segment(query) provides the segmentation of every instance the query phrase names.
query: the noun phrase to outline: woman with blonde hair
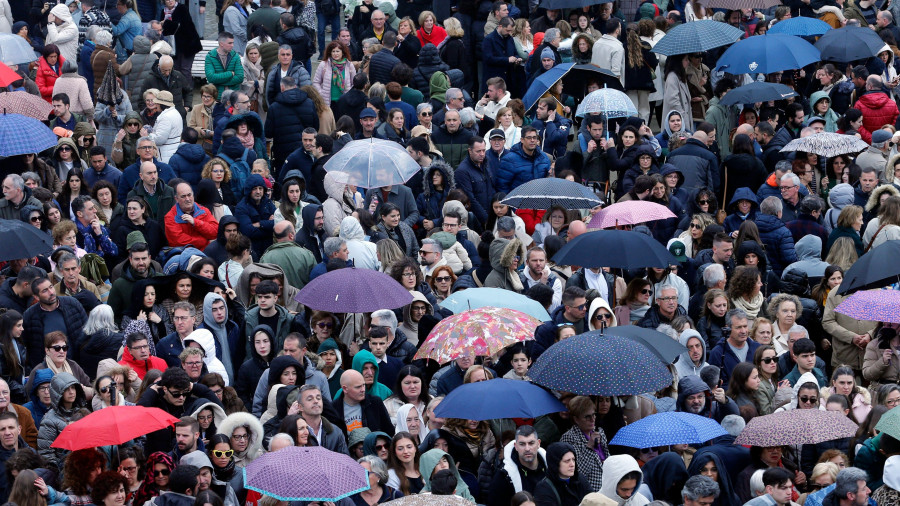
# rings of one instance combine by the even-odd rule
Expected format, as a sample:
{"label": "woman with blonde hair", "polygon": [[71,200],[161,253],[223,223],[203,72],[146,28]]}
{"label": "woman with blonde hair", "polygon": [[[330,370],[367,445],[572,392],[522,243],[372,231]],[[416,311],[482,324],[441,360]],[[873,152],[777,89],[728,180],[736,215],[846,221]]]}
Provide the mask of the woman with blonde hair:
{"label": "woman with blonde hair", "polygon": [[413,68],[418,67],[418,60],[422,45],[416,34],[416,29],[415,22],[408,16],[401,19],[397,26],[397,45],[392,53],[402,62]]}
{"label": "woman with blonde hair", "polygon": [[704,230],[715,221],[712,215],[708,213],[697,213],[692,216],[687,230],[678,236],[678,240],[684,244],[685,248],[685,255],[690,258],[694,258],[700,250],[700,243]]}
{"label": "woman with blonde hair", "polygon": [[[449,32],[437,24],[436,17],[432,11],[424,10],[418,17],[418,23],[420,27],[415,33],[420,42],[421,46],[430,43],[438,47],[445,39],[448,36]],[[449,18],[444,22],[445,24],[451,19],[455,20],[455,18]]]}
{"label": "woman with blonde hair", "polygon": [[322,97],[315,87],[308,85],[300,88],[305,92],[312,101],[315,107],[320,123],[318,133],[327,135],[331,135],[336,129],[336,124],[334,114],[329,106]]}
{"label": "woman with blonde hair", "polygon": [[266,77],[262,63],[262,59],[259,47],[256,43],[249,43],[246,47],[245,54],[242,62],[244,73],[244,80],[241,85],[241,91],[248,95],[250,102],[250,109],[255,112],[260,111],[260,91],[264,90]]}
{"label": "woman with blonde hair", "polygon": [[465,33],[458,19],[451,17],[444,20],[444,28],[446,31],[446,37],[442,46],[438,47],[440,57],[443,62],[453,69],[458,69],[463,71],[465,83],[470,83],[474,74],[473,60],[470,56],[464,39]]}
{"label": "woman with blonde hair", "polygon": [[529,20],[523,17],[515,21],[513,36],[516,49],[519,57],[525,59],[530,55],[534,48],[533,36],[531,32],[531,26]]}
{"label": "woman with blonde hair", "polygon": [[657,57],[651,52],[652,46],[640,38],[636,24],[630,24],[626,30],[627,36],[625,67],[625,87],[629,97],[638,109],[639,117],[649,122],[650,108],[649,98],[651,93],[657,91],[654,81],[654,73],[658,63]]}
{"label": "woman with blonde hair", "polygon": [[213,181],[224,204],[230,208],[236,206],[238,201],[231,188],[230,182],[231,178],[231,172],[228,164],[223,158],[215,157],[205,164],[200,175],[202,179],[208,179]]}
{"label": "woman with blonde hair", "polygon": [[849,269],[859,258],[854,242],[850,237],[840,237],[835,241],[826,257],[825,262],[832,265],[838,265],[845,271]]}
{"label": "woman with blonde hair", "polygon": [[[521,127],[517,126],[513,120],[513,113],[511,107],[501,107],[497,113],[493,129],[502,129],[505,135],[505,141],[504,148],[510,149],[521,140]],[[489,144],[491,131],[484,136],[486,142]]]}
{"label": "woman with blonde hair", "polygon": [[381,272],[386,273],[390,273],[393,265],[399,260],[404,257],[404,254],[395,241],[388,239],[381,239],[376,244],[376,253],[381,265]]}

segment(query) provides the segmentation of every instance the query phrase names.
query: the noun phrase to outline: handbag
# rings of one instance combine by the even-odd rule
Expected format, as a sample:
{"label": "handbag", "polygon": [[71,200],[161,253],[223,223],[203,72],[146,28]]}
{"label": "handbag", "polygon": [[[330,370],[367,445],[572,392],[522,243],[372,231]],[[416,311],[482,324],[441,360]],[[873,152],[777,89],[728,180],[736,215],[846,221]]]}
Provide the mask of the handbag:
{"label": "handbag", "polygon": [[[727,214],[724,208],[720,207],[716,212],[715,218],[718,224],[720,225],[724,224]],[[728,176],[727,177],[728,172],[726,167],[725,174],[725,183],[723,188],[722,195],[723,199],[720,205],[725,206],[724,198],[727,194]]]}

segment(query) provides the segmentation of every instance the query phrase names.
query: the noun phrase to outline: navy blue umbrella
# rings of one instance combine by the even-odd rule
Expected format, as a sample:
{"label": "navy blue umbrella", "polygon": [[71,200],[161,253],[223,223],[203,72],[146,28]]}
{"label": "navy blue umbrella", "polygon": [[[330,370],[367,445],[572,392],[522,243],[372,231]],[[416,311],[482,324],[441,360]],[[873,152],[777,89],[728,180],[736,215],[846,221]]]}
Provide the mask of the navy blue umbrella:
{"label": "navy blue umbrella", "polygon": [[751,83],[731,90],[721,99],[719,103],[724,106],[728,106],[738,104],[750,104],[775,100],[780,100],[798,95],[798,93],[791,88],[783,84],[766,82],[755,81]]}
{"label": "navy blue umbrella", "polygon": [[560,265],[575,265],[585,267],[603,267],[629,269],[652,267],[665,268],[679,263],[666,248],[652,237],[645,234],[624,230],[600,230],[582,234],[571,240],[553,256],[553,261]]}
{"label": "navy blue umbrella", "polygon": [[672,375],[664,362],[646,347],[624,337],[608,336],[579,335],[561,341],[549,347],[538,359],[528,373],[534,383],[556,390],[570,392],[580,395],[595,395],[606,396],[633,395],[657,391],[672,384]]}
{"label": "navy blue umbrella", "polygon": [[791,18],[777,22],[768,30],[767,34],[783,34],[799,36],[820,36],[832,29],[833,27],[825,22],[815,18],[801,16]]}
{"label": "navy blue umbrella", "polygon": [[542,178],[532,180],[517,187],[504,198],[500,203],[519,209],[532,209],[545,210],[555,205],[559,205],[567,209],[588,209],[602,204],[602,200],[587,187],[581,184],[558,178]]}
{"label": "navy blue umbrella", "polygon": [[575,63],[564,63],[555,66],[537,77],[526,92],[523,98],[523,102],[527,113],[538,101],[538,100],[572,69]]}
{"label": "navy blue umbrella", "polygon": [[672,363],[682,354],[688,351],[686,347],[682,345],[668,336],[654,329],[649,329],[633,325],[619,326],[587,332],[583,334],[600,338],[612,335],[629,339],[644,346],[665,363]]}
{"label": "navy blue umbrella", "polygon": [[820,50],[820,56],[822,61],[838,62],[843,63],[870,58],[877,55],[885,44],[875,31],[867,27],[851,26],[846,26],[841,28],[830,30],[823,35],[814,45]]}
{"label": "navy blue umbrella", "polygon": [[598,83],[601,88],[607,87],[621,91],[625,91],[620,79],[609,70],[605,69],[593,64],[588,63],[575,65],[563,77],[564,90],[567,95],[580,99],[587,95],[587,86],[590,81],[594,81]]}
{"label": "navy blue umbrella", "polygon": [[28,258],[50,253],[53,248],[51,236],[28,223],[17,220],[0,219],[0,261]]}
{"label": "navy blue umbrella", "polygon": [[704,52],[714,48],[734,43],[743,35],[743,31],[726,23],[710,20],[700,20],[678,25],[673,28],[653,47],[652,52],[670,56],[674,55]]}
{"label": "navy blue umbrella", "polygon": [[566,411],[566,407],[550,393],[544,389],[526,381],[506,379],[502,378],[462,385],[448,394],[435,410],[435,415],[444,418],[456,418],[472,420],[486,420],[502,418],[535,418],[542,415]]}
{"label": "navy blue umbrella", "polygon": [[681,444],[700,444],[727,434],[724,428],[713,419],[686,412],[662,412],[643,418],[620,429],[609,444],[637,448],[648,448]]}
{"label": "navy blue umbrella", "polygon": [[820,54],[817,48],[803,39],[791,35],[777,34],[750,37],[736,43],[726,50],[717,62],[716,68],[735,75],[746,73],[762,73],[767,74],[785,70],[800,69],[811,63],[819,61]]}

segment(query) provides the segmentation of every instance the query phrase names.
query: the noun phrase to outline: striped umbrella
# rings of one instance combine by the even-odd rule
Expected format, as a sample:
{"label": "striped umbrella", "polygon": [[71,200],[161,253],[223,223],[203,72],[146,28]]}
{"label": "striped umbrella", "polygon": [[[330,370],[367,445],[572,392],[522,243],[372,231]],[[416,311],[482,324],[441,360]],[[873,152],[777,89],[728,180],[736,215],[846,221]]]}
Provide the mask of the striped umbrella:
{"label": "striped umbrella", "polygon": [[798,139],[794,139],[781,149],[782,152],[803,151],[801,152],[812,153],[829,158],[844,154],[852,154],[859,153],[867,149],[869,145],[865,142],[855,136],[835,133],[822,132]]}
{"label": "striped umbrella", "polygon": [[672,29],[653,47],[652,52],[670,56],[674,55],[704,52],[711,49],[731,44],[737,41],[743,35],[743,31],[726,23],[710,20],[701,20],[680,24]]}
{"label": "striped umbrella", "polygon": [[559,205],[567,209],[589,209],[602,204],[602,200],[587,187],[578,183],[558,178],[543,178],[530,181],[519,186],[512,191],[500,203],[519,209],[530,209],[545,210],[555,205]]}
{"label": "striped umbrella", "polygon": [[768,30],[767,34],[784,34],[798,36],[820,36],[832,29],[832,26],[825,22],[815,18],[805,17],[794,17],[777,22]]}

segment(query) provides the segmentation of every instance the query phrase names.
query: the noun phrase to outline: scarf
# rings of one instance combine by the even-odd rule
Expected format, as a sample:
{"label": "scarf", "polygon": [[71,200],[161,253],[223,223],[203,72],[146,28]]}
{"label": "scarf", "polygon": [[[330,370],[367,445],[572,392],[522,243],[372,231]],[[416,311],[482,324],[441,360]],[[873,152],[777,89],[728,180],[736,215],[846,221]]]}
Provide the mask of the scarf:
{"label": "scarf", "polygon": [[57,368],[49,358],[49,357],[45,358],[45,363],[48,369],[50,369],[55,375],[61,372],[65,372],[74,375],[71,367],[67,359],[63,364],[62,368]]}
{"label": "scarf", "polygon": [[731,300],[736,309],[742,309],[752,319],[757,318],[765,298],[760,291],[752,300],[748,301],[743,297],[738,297]]}
{"label": "scarf", "polygon": [[347,62],[347,58],[343,58],[337,61],[333,60],[331,62],[332,73],[331,80],[331,85],[339,89],[343,90],[344,86],[344,82],[345,70]]}
{"label": "scarf", "polygon": [[174,9],[175,8],[170,9],[166,7],[165,6],[163,10],[164,16],[163,20],[171,20]]}
{"label": "scarf", "polygon": [[240,141],[243,147],[250,149],[254,149],[255,143],[255,139],[253,133],[248,129],[246,134],[242,135],[237,133],[236,136]]}
{"label": "scarf", "polygon": [[230,459],[228,463],[225,467],[221,468],[213,466],[213,471],[216,479],[225,482],[229,482],[233,478],[235,470],[235,463],[234,459]]}
{"label": "scarf", "polygon": [[175,468],[175,463],[173,459],[169,454],[159,451],[150,455],[146,464],[146,476],[141,486],[135,495],[135,499],[134,504],[144,504],[154,497],[159,496],[160,492],[159,487],[155,482],[155,475],[154,468],[156,464],[161,463],[171,470]]}

